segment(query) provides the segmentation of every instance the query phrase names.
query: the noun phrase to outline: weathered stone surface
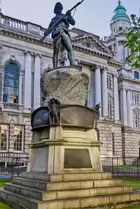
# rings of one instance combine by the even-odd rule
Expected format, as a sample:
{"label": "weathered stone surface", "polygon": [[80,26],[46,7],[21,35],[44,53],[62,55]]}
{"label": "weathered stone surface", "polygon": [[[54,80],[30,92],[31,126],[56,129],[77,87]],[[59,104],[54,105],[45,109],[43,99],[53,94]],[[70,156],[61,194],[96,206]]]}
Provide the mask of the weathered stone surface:
{"label": "weathered stone surface", "polygon": [[110,195],[110,203],[114,203],[127,202],[129,201],[129,194],[117,194],[115,195]]}
{"label": "weathered stone surface", "polygon": [[52,70],[51,72],[46,72],[43,77],[44,79],[44,89],[47,93],[47,99],[46,99],[44,104],[48,104],[47,103],[50,99],[54,98],[58,99],[61,103],[62,104],[74,104],[85,105],[87,97],[88,89],[89,78],[87,73],[83,72],[78,69],[76,69],[71,67],[69,68],[64,68]]}
{"label": "weathered stone surface", "polygon": [[[35,180],[37,173],[28,173],[26,174],[22,174],[22,177],[17,177],[13,179],[13,184],[9,184],[5,185],[4,191],[0,191],[0,198],[13,205],[19,206],[19,208],[26,209],[68,209],[75,208],[81,209],[86,207],[91,208],[98,206],[112,208],[115,203],[115,208],[124,208],[125,204],[126,206],[131,204],[131,202],[135,202],[140,200],[140,194],[136,193],[131,193],[132,189],[128,187],[122,186],[122,180],[114,180],[109,178],[112,177],[108,174],[98,173],[89,173],[81,174],[83,173],[75,174],[77,173],[69,174],[63,174],[49,176],[47,174],[44,182],[41,178],[46,174],[40,174],[38,180]],[[57,182],[54,182],[56,177]],[[98,178],[100,180],[94,180]]]}
{"label": "weathered stone surface", "polygon": [[118,186],[122,185],[122,180],[115,180],[111,179],[109,180],[100,180],[94,181],[94,185],[93,183],[94,187],[105,187],[114,186]]}

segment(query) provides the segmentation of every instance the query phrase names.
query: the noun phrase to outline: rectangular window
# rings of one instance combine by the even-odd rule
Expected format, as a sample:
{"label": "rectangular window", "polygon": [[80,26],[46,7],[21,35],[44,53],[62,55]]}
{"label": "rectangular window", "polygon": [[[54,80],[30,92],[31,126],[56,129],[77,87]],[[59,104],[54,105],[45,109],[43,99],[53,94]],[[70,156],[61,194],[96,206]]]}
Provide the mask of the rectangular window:
{"label": "rectangular window", "polygon": [[139,104],[139,94],[133,94],[133,104]]}
{"label": "rectangular window", "polygon": [[0,125],[0,151],[7,151],[8,149],[8,143],[9,129],[8,125]]}
{"label": "rectangular window", "polygon": [[139,128],[139,115],[135,115],[135,128]]}
{"label": "rectangular window", "polygon": [[139,72],[135,71],[134,73],[134,77],[135,79],[139,79]]}
{"label": "rectangular window", "polygon": [[110,89],[111,89],[111,83],[112,81],[111,76],[108,76],[107,79],[107,88]]}
{"label": "rectangular window", "polygon": [[108,116],[111,120],[112,116],[112,107],[111,102],[108,102]]}
{"label": "rectangular window", "polygon": [[22,152],[23,150],[24,136],[24,127],[22,126],[15,126],[14,129],[14,151]]}

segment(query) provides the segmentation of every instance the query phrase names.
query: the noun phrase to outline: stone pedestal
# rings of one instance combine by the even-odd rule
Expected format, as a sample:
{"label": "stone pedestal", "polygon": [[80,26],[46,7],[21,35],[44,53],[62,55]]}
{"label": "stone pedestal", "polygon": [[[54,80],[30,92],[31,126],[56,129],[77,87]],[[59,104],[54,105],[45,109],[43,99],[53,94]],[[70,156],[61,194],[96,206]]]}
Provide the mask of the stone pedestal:
{"label": "stone pedestal", "polygon": [[[29,172],[44,172],[48,174],[57,174],[71,172],[102,172],[102,169],[100,161],[99,148],[102,143],[97,141],[97,137],[95,129],[97,122],[97,118],[96,120],[97,113],[89,108],[78,105],[63,105],[60,109],[60,125],[56,125],[48,126],[41,128],[34,120],[33,122],[36,126],[34,127],[33,140],[30,146],[31,150],[31,155],[29,164],[28,169]],[[40,119],[35,115],[38,115],[41,110],[40,108],[39,110],[35,112],[33,120]]]}
{"label": "stone pedestal", "polygon": [[33,112],[31,122],[33,133],[32,143],[29,145],[31,153],[28,166],[28,172],[22,174],[18,177],[13,178],[12,184],[6,184],[3,190],[0,191],[0,196],[1,200],[20,209],[72,209],[93,208],[123,208],[140,201],[140,193],[132,193],[132,188],[123,186],[122,184],[122,180],[116,180],[112,179],[112,175],[107,173],[103,173],[100,159],[99,150],[101,143],[97,141],[97,134],[96,132],[97,122],[99,118],[99,111],[84,107],[87,97],[87,90],[89,79],[87,75],[78,69],[68,68],[63,68],[61,69],[57,69],[44,75],[44,83],[46,87],[44,89],[48,96],[45,102],[47,106],[41,107]]}

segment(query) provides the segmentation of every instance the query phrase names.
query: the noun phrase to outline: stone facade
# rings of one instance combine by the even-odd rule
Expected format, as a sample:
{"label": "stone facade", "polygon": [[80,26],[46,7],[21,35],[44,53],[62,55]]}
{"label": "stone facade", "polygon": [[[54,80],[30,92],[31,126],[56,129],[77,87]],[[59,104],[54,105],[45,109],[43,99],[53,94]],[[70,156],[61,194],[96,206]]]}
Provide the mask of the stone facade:
{"label": "stone facade", "polygon": [[126,39],[125,34],[130,27],[131,25],[130,19],[126,13],[126,11],[125,7],[121,5],[121,2],[118,3],[120,4],[116,7],[114,16],[113,17],[110,25],[111,31],[111,36],[107,37],[105,37],[105,41],[108,46],[114,55],[114,58],[121,63],[122,63],[122,68],[118,69],[118,87],[119,101],[119,105],[120,113],[118,114],[122,127],[123,125],[122,132],[122,145],[123,150],[122,152],[124,157],[138,157],[140,156],[139,145],[140,138],[139,134],[140,124],[140,82],[140,76],[139,78],[140,69],[132,69],[126,62],[126,58],[130,55],[130,51],[126,46],[125,48]]}
{"label": "stone facade", "polygon": [[[71,31],[73,42],[73,46],[77,63],[81,66],[82,70],[90,77],[90,81],[88,89],[88,95],[86,101],[86,105],[93,109],[97,103],[101,103],[100,115],[100,119],[98,127],[98,140],[104,143],[100,150],[101,156],[115,157],[130,156],[139,157],[139,142],[140,138],[137,130],[140,128],[140,108],[139,110],[140,94],[139,87],[140,83],[139,79],[136,79],[136,75],[138,76],[139,70],[133,70],[126,64],[125,59],[129,54],[129,50],[124,47],[125,38],[122,35],[122,31],[117,32],[117,30],[113,33],[115,27],[118,28],[119,23],[117,22],[111,25],[112,34],[103,41],[97,36],[93,34],[74,28]],[[52,68],[52,41],[50,37],[46,38],[43,44],[38,41],[43,36],[45,29],[38,25],[31,23],[22,21],[6,16],[0,13],[0,44],[1,46],[0,53],[0,132],[1,136],[0,141],[0,152],[8,152],[25,154],[28,150],[27,144],[31,141],[32,131],[31,133],[30,118],[31,112],[43,104],[45,99],[45,92],[43,88],[43,76],[45,71]],[[60,65],[65,67],[69,65],[66,54],[61,52],[60,57]],[[15,84],[12,76],[11,78],[10,70],[15,73],[16,79]],[[124,28],[124,20],[122,26]],[[126,25],[128,28],[128,21]]]}

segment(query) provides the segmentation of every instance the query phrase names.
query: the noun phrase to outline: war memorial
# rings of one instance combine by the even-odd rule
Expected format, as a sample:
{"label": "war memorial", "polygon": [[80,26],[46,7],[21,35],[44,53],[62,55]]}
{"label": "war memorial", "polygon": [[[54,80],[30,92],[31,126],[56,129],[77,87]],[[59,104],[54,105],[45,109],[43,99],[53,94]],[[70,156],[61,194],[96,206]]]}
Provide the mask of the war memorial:
{"label": "war memorial", "polygon": [[[23,209],[59,209],[106,208],[115,209],[131,207],[140,203],[140,193],[136,192],[132,192],[132,188],[124,186],[121,179],[113,179],[111,174],[103,173],[99,150],[102,143],[97,140],[97,128],[100,112],[100,104],[97,104],[94,109],[89,108],[85,106],[87,96],[88,86],[90,79],[88,75],[75,63],[75,59],[72,47],[71,38],[68,29],[70,24],[75,26],[75,21],[71,15],[71,9],[64,16],[62,13],[63,7],[61,3],[56,3],[54,10],[55,16],[52,20],[44,36],[40,41],[43,41],[48,34],[52,33],[54,49],[53,60],[53,69],[46,71],[44,77],[44,88],[47,96],[42,107],[36,109],[32,114],[32,118],[31,123],[33,135],[31,144],[29,145],[30,149],[30,157],[27,172],[22,174],[18,177],[14,177],[11,184],[6,184],[3,190],[0,191],[0,197],[3,201],[14,208]],[[58,67],[58,55],[62,44],[67,51],[70,65],[66,66]],[[83,2],[81,0],[72,10]]]}

